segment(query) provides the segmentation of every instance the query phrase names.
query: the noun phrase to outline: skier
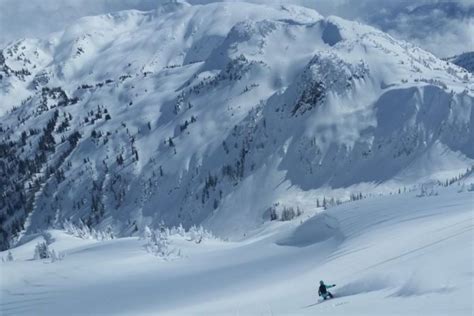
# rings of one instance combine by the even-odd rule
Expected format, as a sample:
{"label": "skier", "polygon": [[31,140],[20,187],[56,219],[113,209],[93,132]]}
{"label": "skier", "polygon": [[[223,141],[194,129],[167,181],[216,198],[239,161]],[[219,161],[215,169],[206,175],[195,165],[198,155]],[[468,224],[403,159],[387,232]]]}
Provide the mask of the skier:
{"label": "skier", "polygon": [[333,295],[326,289],[331,288],[336,286],[335,284],[329,285],[324,284],[324,283],[321,279],[318,292],[319,296],[323,297],[324,301],[325,300],[329,297],[329,298],[333,298]]}

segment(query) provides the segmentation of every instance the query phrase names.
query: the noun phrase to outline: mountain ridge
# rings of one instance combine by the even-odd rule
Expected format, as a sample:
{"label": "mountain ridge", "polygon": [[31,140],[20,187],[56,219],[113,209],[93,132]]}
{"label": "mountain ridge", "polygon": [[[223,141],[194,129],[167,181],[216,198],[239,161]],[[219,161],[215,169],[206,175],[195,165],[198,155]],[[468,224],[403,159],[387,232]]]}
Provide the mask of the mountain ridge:
{"label": "mountain ridge", "polygon": [[474,93],[473,75],[416,47],[368,26],[334,17],[324,18],[313,10],[292,6],[272,6],[226,3],[214,3],[200,6],[183,5],[149,12],[129,11],[108,15],[84,18],[46,41],[24,40],[2,49],[0,56],[0,93],[4,101],[1,119],[2,137],[0,160],[2,169],[1,184],[6,187],[1,209],[2,249],[7,248],[24,232],[29,233],[60,224],[63,220],[82,221],[91,226],[110,227],[118,234],[131,235],[146,225],[182,223],[186,227],[201,224],[224,237],[238,238],[265,221],[265,211],[275,203],[308,207],[323,195],[344,198],[355,192],[376,192],[378,187],[393,189],[426,181],[444,181],[462,173],[474,163],[473,115]]}

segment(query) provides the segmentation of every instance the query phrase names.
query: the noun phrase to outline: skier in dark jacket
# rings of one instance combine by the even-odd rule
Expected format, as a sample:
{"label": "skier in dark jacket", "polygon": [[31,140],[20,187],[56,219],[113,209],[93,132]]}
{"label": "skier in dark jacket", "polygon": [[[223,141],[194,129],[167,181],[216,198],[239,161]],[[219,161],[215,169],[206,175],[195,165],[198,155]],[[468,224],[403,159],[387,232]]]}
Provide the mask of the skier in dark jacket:
{"label": "skier in dark jacket", "polygon": [[326,289],[331,288],[336,286],[335,284],[329,285],[324,284],[324,283],[321,279],[318,292],[319,296],[323,297],[324,301],[325,300],[329,297],[329,298],[333,298],[333,295]]}

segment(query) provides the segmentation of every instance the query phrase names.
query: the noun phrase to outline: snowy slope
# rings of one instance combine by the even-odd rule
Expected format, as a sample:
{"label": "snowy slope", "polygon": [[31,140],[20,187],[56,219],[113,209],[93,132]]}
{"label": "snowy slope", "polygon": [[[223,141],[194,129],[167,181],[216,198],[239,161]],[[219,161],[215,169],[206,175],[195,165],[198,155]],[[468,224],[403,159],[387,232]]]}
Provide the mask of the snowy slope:
{"label": "snowy slope", "polygon": [[[358,201],[325,210],[319,209],[315,215],[283,223],[275,222],[267,224],[244,242],[225,242],[217,240],[206,240],[198,244],[176,235],[170,237],[171,245],[181,250],[182,256],[169,261],[154,256],[144,250],[145,241],[134,237],[100,242],[80,239],[56,230],[49,231],[50,247],[66,254],[63,260],[51,263],[48,259],[31,261],[36,243],[41,240],[41,236],[11,250],[15,261],[1,263],[1,282],[2,300],[0,307],[1,315],[270,315],[312,315],[317,314],[350,315],[473,315],[473,212],[474,194],[456,185],[447,189],[435,187],[436,195],[419,197],[419,191]],[[337,285],[332,291],[337,298],[324,302],[317,301],[317,283],[321,279]],[[0,256],[5,258],[8,253],[2,252]]]}
{"label": "snowy slope", "polygon": [[448,58],[447,60],[459,66],[464,68],[472,73],[474,72],[474,52],[467,52],[462,54]]}
{"label": "snowy slope", "polygon": [[269,220],[268,211],[276,202],[281,207],[300,207],[305,213],[314,208],[316,199],[348,199],[351,194],[385,192],[418,183],[450,180],[466,173],[474,159],[474,78],[466,70],[441,60],[409,43],[397,41],[388,35],[368,26],[334,17],[324,18],[314,11],[302,7],[223,3],[194,6],[184,3],[172,3],[149,12],[129,11],[84,18],[46,40],[25,39],[3,49],[0,55],[0,92],[1,104],[0,185],[5,188],[0,204],[1,243],[3,250],[25,236],[47,228],[60,227],[64,220],[82,221],[91,227],[108,228],[118,235],[131,236],[147,225],[155,226],[163,220],[168,226],[201,224],[220,236],[238,239]]}

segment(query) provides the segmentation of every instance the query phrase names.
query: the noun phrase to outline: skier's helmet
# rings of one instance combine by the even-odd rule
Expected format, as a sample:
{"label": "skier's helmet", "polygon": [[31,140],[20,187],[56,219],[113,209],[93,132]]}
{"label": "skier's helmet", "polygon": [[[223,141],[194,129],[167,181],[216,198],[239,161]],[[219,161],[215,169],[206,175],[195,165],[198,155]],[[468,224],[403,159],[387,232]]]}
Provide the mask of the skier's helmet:
{"label": "skier's helmet", "polygon": [[323,280],[321,280],[320,283],[322,286],[324,284]]}

